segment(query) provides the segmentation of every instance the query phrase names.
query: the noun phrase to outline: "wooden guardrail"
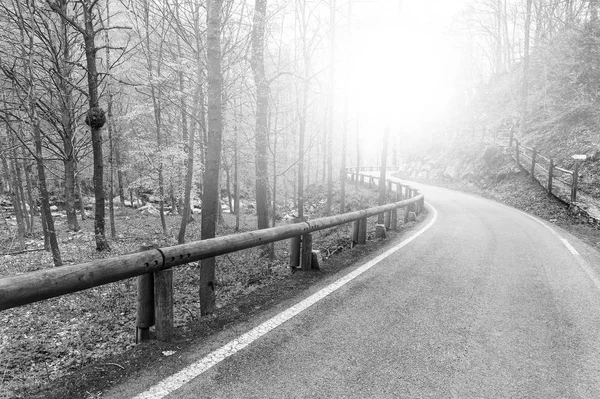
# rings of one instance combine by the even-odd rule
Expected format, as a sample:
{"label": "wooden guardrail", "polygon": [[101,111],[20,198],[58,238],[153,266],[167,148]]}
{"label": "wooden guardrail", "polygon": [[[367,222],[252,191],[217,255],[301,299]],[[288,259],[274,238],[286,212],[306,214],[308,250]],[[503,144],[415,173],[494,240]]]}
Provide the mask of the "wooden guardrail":
{"label": "wooden guardrail", "polygon": [[[275,227],[162,248],[146,248],[140,252],[74,265],[69,265],[0,278],[0,311],[138,276],[138,316],[136,338],[147,338],[147,329],[154,324],[162,326],[162,334],[157,329],[157,338],[168,340],[173,323],[172,300],[172,290],[167,286],[162,286],[160,290],[154,287],[154,279],[165,279],[161,274],[177,266],[287,239],[301,237],[302,247],[302,270],[312,270],[312,240],[311,233],[348,223],[354,223],[351,240],[358,245],[366,243],[367,218],[385,213],[391,229],[396,227],[398,209],[405,208],[406,215],[411,208],[417,213],[423,205],[424,196],[414,189],[391,182],[387,183],[391,190],[391,184],[396,184],[397,202],[357,211]],[[354,176],[361,176],[364,181],[365,177],[355,170]],[[155,293],[159,300],[159,305],[155,303]]]}

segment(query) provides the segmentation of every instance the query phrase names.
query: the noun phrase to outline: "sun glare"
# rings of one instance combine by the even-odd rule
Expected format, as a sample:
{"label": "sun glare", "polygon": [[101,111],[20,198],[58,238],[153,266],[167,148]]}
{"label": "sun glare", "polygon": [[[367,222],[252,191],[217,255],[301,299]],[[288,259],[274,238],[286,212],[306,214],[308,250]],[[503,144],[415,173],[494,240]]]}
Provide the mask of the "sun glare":
{"label": "sun glare", "polygon": [[[348,77],[337,85],[347,84],[349,106],[365,123],[381,132],[387,125],[393,132],[411,136],[428,129],[443,119],[447,106],[452,99],[458,62],[447,29],[453,14],[460,4],[455,3],[453,8],[442,2],[437,13],[430,13],[431,2],[427,5],[421,2],[407,1],[400,11],[396,2],[387,1],[387,10],[382,11],[379,3],[362,5],[356,21],[348,33],[340,35],[340,74]],[[377,9],[377,17],[370,15],[370,7]]]}

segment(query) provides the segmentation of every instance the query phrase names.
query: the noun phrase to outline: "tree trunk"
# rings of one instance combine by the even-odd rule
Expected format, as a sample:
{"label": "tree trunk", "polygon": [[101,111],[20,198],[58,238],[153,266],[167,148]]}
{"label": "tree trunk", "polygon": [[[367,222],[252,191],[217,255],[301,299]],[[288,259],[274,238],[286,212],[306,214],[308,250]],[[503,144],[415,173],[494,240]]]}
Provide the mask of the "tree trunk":
{"label": "tree trunk", "polygon": [[234,102],[234,206],[236,219],[235,232],[239,231],[240,221],[240,198],[239,177],[239,173],[238,169],[239,163],[238,138],[238,121],[236,112],[237,108],[236,104]]}
{"label": "tree trunk", "polygon": [[[150,83],[149,83],[151,99],[152,99],[154,119],[155,122],[158,165],[159,212],[163,234],[166,235],[167,231],[164,210],[164,200],[165,196],[164,187],[164,167],[162,153],[163,142],[162,133],[162,106],[161,102],[162,90],[160,85],[157,90],[154,80],[154,62],[152,49],[150,39],[150,32],[153,28],[150,25],[150,12],[147,0],[144,4],[144,20],[146,32],[146,52],[147,56],[146,60]],[[156,76],[160,82],[161,76],[161,68],[164,40],[159,43]]]}
{"label": "tree trunk", "polygon": [[85,211],[85,207],[83,195],[81,187],[81,183],[77,169],[77,162],[73,163],[75,179],[76,192],[77,196],[79,199],[79,208],[81,219],[82,221],[86,219]]}
{"label": "tree trunk", "polygon": [[31,179],[31,164],[27,158],[25,150],[22,146],[21,151],[24,162],[25,171],[26,185],[27,195],[30,207],[29,215],[30,217],[29,229],[28,233],[33,235],[33,231],[36,212],[36,205],[33,196],[33,191]]}
{"label": "tree trunk", "polygon": [[9,141],[10,147],[12,147],[12,151],[11,173],[13,180],[12,184],[11,199],[13,206],[13,210],[15,214],[17,225],[17,231],[20,251],[25,248],[25,242],[24,238],[25,234],[25,225],[21,199],[19,189],[20,182],[19,181],[19,168],[17,167],[18,161],[16,154],[16,145],[15,145],[14,139]]}
{"label": "tree trunk", "polygon": [[[215,238],[219,201],[219,173],[221,158],[222,126],[222,87],[221,64],[221,20],[222,0],[209,0],[207,5],[208,9],[207,14],[208,19],[207,36],[207,67],[208,89],[208,136],[205,167],[203,182],[201,229],[201,240]],[[216,262],[215,258],[201,260],[199,293],[201,315],[207,315],[213,313],[215,308],[215,270]]]}
{"label": "tree trunk", "polygon": [[530,57],[529,53],[530,35],[531,18],[532,0],[527,0],[525,27],[524,53],[523,64],[523,79],[521,93],[521,98],[520,111],[521,115],[520,122],[520,137],[523,137],[523,133],[525,132],[525,127],[527,119],[527,109],[529,85],[529,69]]}
{"label": "tree trunk", "polygon": [[20,219],[19,230],[19,234],[24,236],[25,229],[30,230],[30,221],[28,217],[27,206],[25,195],[23,187],[21,163],[20,164],[16,146],[13,146],[13,162],[15,174],[15,191],[17,195],[16,198],[19,202],[20,215],[17,218],[18,222]]}
{"label": "tree trunk", "polygon": [[[117,174],[118,194],[120,198],[121,206],[125,208],[125,201],[124,197],[125,193],[124,186],[124,178],[122,169],[122,165],[120,151],[119,146],[120,140],[116,140],[116,144],[114,148],[116,165],[117,169]],[[133,204],[132,205],[133,208]]]}
{"label": "tree trunk", "polygon": [[[386,185],[387,159],[389,138],[390,130],[388,126],[385,129],[383,141],[381,163],[380,169],[379,186],[379,193],[378,204],[383,206],[386,202]],[[384,214],[378,214],[378,224],[384,224]]]}
{"label": "tree trunk", "polygon": [[255,12],[253,21],[252,38],[252,57],[251,61],[254,78],[257,90],[256,117],[255,146],[256,184],[256,204],[258,224],[258,229],[269,228],[268,211],[268,135],[267,131],[268,127],[269,90],[268,83],[266,80],[264,66],[264,37],[266,18],[266,12],[267,0],[256,0],[255,5]]}
{"label": "tree trunk", "polygon": [[[361,148],[360,137],[360,124],[358,115],[357,114],[356,125],[356,162],[357,174],[359,173],[360,173],[361,161],[360,146]],[[357,179],[355,181],[355,188],[358,187],[358,175],[357,175]]]}
{"label": "tree trunk", "polygon": [[34,122],[33,131],[34,129],[34,135],[36,155],[36,160],[38,175],[38,182],[40,193],[40,198],[43,210],[42,214],[45,219],[45,223],[47,231],[50,248],[53,256],[54,266],[62,266],[62,261],[53,219],[50,208],[49,195],[47,188],[45,172],[43,161],[41,133],[39,125],[39,122]]}
{"label": "tree trunk", "polygon": [[[346,211],[345,201],[346,189],[346,181],[347,177],[346,168],[347,146],[348,136],[348,84],[349,86],[348,72],[346,72],[345,79],[345,89],[343,113],[342,149],[341,152],[340,181],[340,213],[345,213]],[[352,0],[348,0],[348,37],[351,37],[352,17]]]}
{"label": "tree trunk", "polygon": [[[65,209],[67,217],[67,224],[70,231],[78,231],[79,229],[75,206],[75,169],[74,165],[76,161],[75,157],[74,142],[75,131],[74,127],[75,123],[75,119],[72,101],[72,72],[71,47],[69,41],[69,34],[68,23],[63,19],[61,19],[60,31],[61,35],[60,39],[62,47],[62,57],[58,63],[59,69],[57,76],[61,102],[61,114],[63,130],[64,172],[65,182],[64,194],[65,198]],[[58,2],[61,9],[66,15],[67,9],[67,5],[65,0]]]}
{"label": "tree trunk", "polygon": [[104,168],[101,129],[105,121],[97,122],[93,120],[95,115],[104,120],[104,111],[100,109],[99,104],[98,83],[98,76],[96,64],[96,56],[97,50],[95,44],[95,40],[96,30],[94,26],[94,21],[93,10],[89,6],[97,3],[90,4],[87,0],[82,2],[82,13],[85,21],[84,38],[87,71],[88,93],[89,108],[87,119],[89,123],[91,132],[93,156],[93,177],[95,201],[95,214],[94,227],[96,247],[97,252],[111,249],[105,235],[105,196],[103,184],[103,178]]}
{"label": "tree trunk", "polygon": [[[113,121],[112,109],[113,103],[113,97],[109,87],[108,90],[108,96],[107,111],[108,125],[109,147],[109,165],[110,169],[109,178],[109,216],[111,228],[110,232],[112,240],[116,239],[115,213],[114,208],[114,160]],[[107,59],[109,59],[108,54],[107,55]]]}
{"label": "tree trunk", "polygon": [[333,143],[334,131],[335,109],[335,54],[336,38],[335,15],[337,11],[336,8],[336,0],[331,0],[330,7],[330,42],[331,40],[330,47],[330,59],[329,82],[330,86],[329,91],[329,100],[328,129],[327,128],[328,133],[326,145],[327,149],[327,191],[326,214],[329,215],[331,214],[333,198]]}
{"label": "tree trunk", "polygon": [[[107,116],[108,128],[109,150],[109,165],[110,169],[109,178],[109,216],[111,228],[110,231],[112,240],[116,239],[115,215],[114,208],[114,123],[112,110],[113,108],[113,98],[111,81],[109,81],[106,88],[107,92]],[[110,75],[111,58],[110,49],[110,38],[108,30],[105,30],[107,76]],[[106,26],[110,29],[110,10],[109,6],[110,2],[107,1],[106,6]]]}
{"label": "tree trunk", "polygon": [[[191,216],[193,204],[192,192],[194,161],[194,152],[195,132],[198,126],[196,119],[199,107],[203,107],[203,104],[199,104],[199,100],[201,91],[200,87],[198,87],[194,96],[193,105],[193,111],[191,127],[187,139],[187,143],[184,149],[187,155],[186,162],[186,178],[184,192],[184,207],[180,227],[178,238],[178,243],[181,244],[185,242],[185,233]],[[182,122],[187,124],[187,120],[182,116]],[[198,71],[198,81],[200,78],[200,71]],[[200,80],[197,84],[201,85]]]}
{"label": "tree trunk", "polygon": [[[27,47],[23,37],[23,55],[27,54],[27,64],[24,68],[30,83],[27,95],[27,111],[29,119],[31,123],[35,148],[35,153],[38,175],[38,182],[45,226],[46,228],[46,236],[53,256],[54,266],[62,266],[62,261],[54,224],[53,218],[50,210],[49,195],[46,184],[46,179],[43,161],[42,142],[42,137],[39,117],[37,113],[37,98],[33,68],[33,60],[34,36],[32,31],[29,37],[29,42]],[[35,2],[32,3],[33,11],[30,16],[33,21],[33,12],[35,12]],[[30,22],[30,28],[33,29],[34,24]],[[24,51],[26,47],[29,51]],[[18,5],[20,13],[20,5]]]}
{"label": "tree trunk", "polygon": [[298,99],[299,124],[298,155],[297,192],[297,204],[299,221],[304,221],[304,176],[305,144],[309,84],[309,76],[310,58],[307,39],[306,2],[301,2],[301,28],[302,32],[301,37],[303,65],[303,77],[301,85],[302,89],[301,94]]}

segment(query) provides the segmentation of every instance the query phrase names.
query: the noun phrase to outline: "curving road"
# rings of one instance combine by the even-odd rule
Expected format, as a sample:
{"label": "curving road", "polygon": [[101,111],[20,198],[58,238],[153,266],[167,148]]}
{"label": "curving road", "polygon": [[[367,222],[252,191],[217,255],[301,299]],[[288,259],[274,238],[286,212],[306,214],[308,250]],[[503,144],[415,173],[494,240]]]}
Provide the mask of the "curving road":
{"label": "curving road", "polygon": [[[483,199],[447,190],[422,186],[431,210],[428,219],[409,234],[423,233],[399,249],[321,300],[244,345],[234,345],[231,356],[211,355],[216,364],[199,375],[181,373],[160,386],[155,384],[164,377],[157,370],[111,392],[106,397],[130,397],[213,398],[600,398],[600,279],[600,254],[569,234],[514,209]],[[188,356],[195,360],[246,331],[230,331],[206,346],[203,353]],[[258,325],[283,309],[276,309]]]}

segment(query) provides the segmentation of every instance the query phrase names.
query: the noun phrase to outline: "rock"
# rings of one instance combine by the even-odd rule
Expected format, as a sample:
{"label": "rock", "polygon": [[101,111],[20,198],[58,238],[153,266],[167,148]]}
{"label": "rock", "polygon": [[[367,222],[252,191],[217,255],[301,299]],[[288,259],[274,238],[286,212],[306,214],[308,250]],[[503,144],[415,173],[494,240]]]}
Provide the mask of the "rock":
{"label": "rock", "polygon": [[323,260],[321,251],[315,250],[313,250],[311,256],[311,266],[312,270],[320,270],[323,263]]}
{"label": "rock", "polygon": [[[376,224],[375,227],[375,237],[381,239],[385,239],[386,237],[386,229],[384,224]],[[409,221],[410,219],[410,213],[409,214]],[[412,213],[414,213],[415,212],[410,212]]]}

